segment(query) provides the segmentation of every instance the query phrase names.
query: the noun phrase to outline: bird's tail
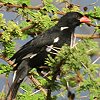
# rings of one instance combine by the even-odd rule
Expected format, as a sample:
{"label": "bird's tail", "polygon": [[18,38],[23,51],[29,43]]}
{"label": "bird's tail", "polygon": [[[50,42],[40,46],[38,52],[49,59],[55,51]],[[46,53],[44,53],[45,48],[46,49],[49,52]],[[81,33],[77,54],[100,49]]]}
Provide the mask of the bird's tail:
{"label": "bird's tail", "polygon": [[14,82],[11,86],[6,98],[6,100],[14,100],[15,98],[20,85],[23,80],[22,79],[19,83],[15,82],[17,83]]}
{"label": "bird's tail", "polygon": [[19,88],[20,85],[24,79],[27,75],[30,70],[30,68],[28,64],[28,60],[23,60],[20,65],[19,65],[17,70],[15,79],[11,86],[6,98],[6,100],[14,100],[17,94],[17,92]]}

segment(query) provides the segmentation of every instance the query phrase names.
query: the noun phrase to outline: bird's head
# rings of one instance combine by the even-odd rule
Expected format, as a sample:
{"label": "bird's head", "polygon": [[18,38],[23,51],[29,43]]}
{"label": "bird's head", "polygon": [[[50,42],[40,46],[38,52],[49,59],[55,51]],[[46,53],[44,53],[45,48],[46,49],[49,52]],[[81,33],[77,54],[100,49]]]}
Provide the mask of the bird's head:
{"label": "bird's head", "polygon": [[64,27],[75,28],[75,27],[80,25],[82,23],[86,23],[87,24],[91,22],[91,20],[87,17],[77,12],[70,12],[68,13],[67,13],[63,16],[61,18],[58,23],[60,26]]}

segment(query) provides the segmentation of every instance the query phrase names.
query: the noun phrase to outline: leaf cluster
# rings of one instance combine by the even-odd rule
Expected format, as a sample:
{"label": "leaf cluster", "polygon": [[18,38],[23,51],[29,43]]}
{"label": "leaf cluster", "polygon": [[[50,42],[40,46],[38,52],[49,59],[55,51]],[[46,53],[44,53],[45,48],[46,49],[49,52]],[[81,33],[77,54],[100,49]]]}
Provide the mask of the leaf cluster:
{"label": "leaf cluster", "polygon": [[10,65],[0,64],[0,74],[6,73],[7,77],[9,74],[9,73],[11,70],[12,69]]}
{"label": "leaf cluster", "polygon": [[100,34],[100,23],[97,22],[100,20],[100,7],[99,6],[95,7],[97,6],[94,6],[94,10],[90,10],[88,13],[89,16],[93,18],[91,19],[96,19],[98,20],[93,20],[98,27],[95,27],[95,31]]}
{"label": "leaf cluster", "polygon": [[[91,92],[91,95],[95,95],[93,93],[94,88],[97,94],[97,98],[99,96],[99,92],[98,90],[100,86],[99,82],[100,78],[98,77],[97,76],[98,71],[99,67],[99,64],[92,64],[91,56],[89,54],[90,50],[95,51],[95,49],[99,48],[98,45],[98,43],[93,41],[94,40],[87,39],[83,39],[85,40],[80,41],[73,47],[72,48],[68,46],[65,44],[57,54],[54,60],[49,54],[47,59],[46,62],[49,65],[47,66],[51,66],[50,69],[51,69],[51,73],[55,73],[55,69],[57,72],[58,66],[58,64],[62,62],[60,61],[63,61],[60,67],[60,76],[59,76],[60,78],[58,82],[57,81],[57,86],[61,85],[60,86],[59,90],[60,89],[66,89],[67,87],[67,82],[69,83],[70,87],[73,87],[74,88],[78,86],[79,84],[79,88],[76,88],[76,92],[77,90],[79,93],[79,89],[81,91],[86,91],[86,90]],[[57,91],[57,88],[56,89]]]}
{"label": "leaf cluster", "polygon": [[27,100],[27,99],[30,100],[34,100],[32,99],[39,100],[44,100],[45,98],[43,94],[43,92],[42,94],[39,90],[38,92],[38,89],[34,89],[34,87],[33,86],[29,84],[24,83],[22,84],[21,85],[21,89],[26,92],[23,94],[19,93],[17,97],[17,100],[24,100],[22,99]]}
{"label": "leaf cluster", "polygon": [[0,1],[4,3],[15,4],[25,4],[30,5],[31,1],[29,0],[0,0]]}

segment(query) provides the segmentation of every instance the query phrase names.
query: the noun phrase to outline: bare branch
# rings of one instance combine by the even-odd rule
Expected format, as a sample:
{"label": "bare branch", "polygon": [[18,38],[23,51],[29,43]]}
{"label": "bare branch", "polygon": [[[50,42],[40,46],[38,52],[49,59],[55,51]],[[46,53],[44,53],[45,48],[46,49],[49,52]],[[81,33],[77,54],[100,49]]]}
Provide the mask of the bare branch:
{"label": "bare branch", "polygon": [[33,24],[31,25],[21,29],[22,33],[23,32],[34,27],[35,27],[36,24]]}
{"label": "bare branch", "polygon": [[98,3],[99,0],[97,0],[91,4],[87,5],[88,6],[92,6]]}
{"label": "bare branch", "polygon": [[29,77],[34,84],[35,84],[38,89],[42,91],[46,96],[47,94],[46,90],[42,87],[39,81],[31,75]]}
{"label": "bare branch", "polygon": [[97,59],[92,62],[92,64],[95,64],[99,59],[100,61],[100,57],[97,58]]}
{"label": "bare branch", "polygon": [[[23,6],[21,5],[9,4],[10,3],[5,4],[7,3],[0,3],[0,6],[4,7],[2,6],[4,6],[12,8],[22,8],[23,10]],[[34,7],[32,6],[26,6],[24,7],[32,10],[39,10],[44,6],[40,5],[35,6]],[[65,13],[61,11],[57,11],[56,13],[62,15],[66,14]]]}
{"label": "bare branch", "polygon": [[14,62],[9,60],[6,56],[0,54],[0,58],[6,62],[10,65],[13,65],[13,67],[17,66],[12,64],[14,64]]}
{"label": "bare branch", "polygon": [[89,34],[87,35],[83,34],[79,34],[75,33],[75,35],[77,38],[86,39],[84,38],[96,39],[94,38],[99,39],[100,37],[100,35],[96,34],[93,35]]}
{"label": "bare branch", "polygon": [[[12,8],[16,7],[14,8],[22,8],[23,10],[23,6],[21,5],[12,4],[6,3],[0,3],[0,6],[4,6]],[[40,5],[36,6],[32,7],[34,6],[26,6],[24,7],[32,10],[39,10],[43,7]]]}

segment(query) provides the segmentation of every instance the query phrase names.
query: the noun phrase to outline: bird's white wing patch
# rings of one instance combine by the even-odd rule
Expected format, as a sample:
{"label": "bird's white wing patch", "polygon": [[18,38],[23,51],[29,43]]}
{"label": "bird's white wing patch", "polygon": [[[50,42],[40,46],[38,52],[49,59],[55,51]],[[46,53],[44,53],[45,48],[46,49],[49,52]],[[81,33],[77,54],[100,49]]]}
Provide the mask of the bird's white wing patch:
{"label": "bird's white wing patch", "polygon": [[16,75],[16,71],[14,71],[13,79],[12,82],[14,82]]}
{"label": "bird's white wing patch", "polygon": [[38,54],[34,54],[29,57],[32,58],[36,56]]}
{"label": "bird's white wing patch", "polygon": [[51,46],[47,46],[46,51],[49,52],[52,50],[53,46],[54,45],[49,45]]}
{"label": "bird's white wing patch", "polygon": [[54,43],[58,42],[59,41],[59,37],[57,37],[54,39]]}
{"label": "bird's white wing patch", "polygon": [[63,31],[64,29],[68,29],[70,27],[61,27],[60,30]]}
{"label": "bird's white wing patch", "polygon": [[36,56],[37,54],[36,52],[35,54],[29,53],[31,54],[27,54],[24,58],[23,56],[23,59],[30,58],[30,59]]}

